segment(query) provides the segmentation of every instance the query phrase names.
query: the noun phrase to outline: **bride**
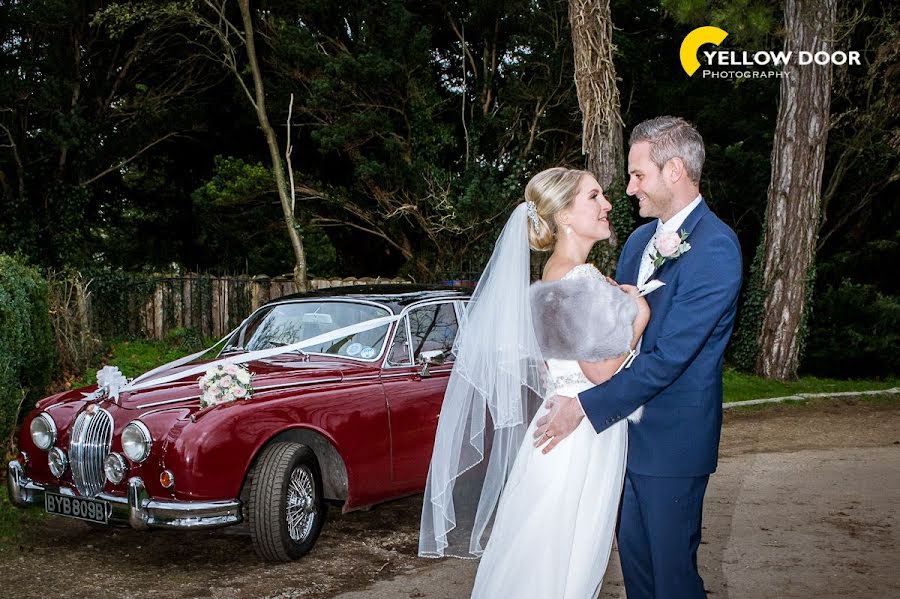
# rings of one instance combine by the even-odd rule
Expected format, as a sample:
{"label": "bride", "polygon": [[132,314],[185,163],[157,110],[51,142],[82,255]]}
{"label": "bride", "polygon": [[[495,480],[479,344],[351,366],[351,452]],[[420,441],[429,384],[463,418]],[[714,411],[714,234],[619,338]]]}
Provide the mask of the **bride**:
{"label": "bride", "polygon": [[[532,437],[538,417],[553,414],[550,398],[555,394],[570,396],[612,377],[631,357],[649,319],[649,307],[633,286],[618,286],[585,261],[594,244],[611,236],[608,215],[611,208],[594,176],[584,171],[553,167],[534,176],[525,187],[525,201],[516,208],[499,237],[492,256],[472,296],[454,346],[456,359],[441,411],[423,505],[419,554],[426,557],[481,557],[472,597],[491,598],[591,599],[597,596],[610,553],[624,476],[628,425],[624,419],[598,435],[586,419],[549,454],[539,447],[550,439]],[[530,249],[552,252],[545,265],[542,280],[530,285]]]}

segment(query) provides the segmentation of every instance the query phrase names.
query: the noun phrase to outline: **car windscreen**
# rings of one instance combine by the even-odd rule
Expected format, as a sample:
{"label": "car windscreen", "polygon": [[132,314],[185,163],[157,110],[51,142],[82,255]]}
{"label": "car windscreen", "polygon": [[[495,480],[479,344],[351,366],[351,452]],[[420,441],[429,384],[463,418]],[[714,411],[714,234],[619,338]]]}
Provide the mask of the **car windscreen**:
{"label": "car windscreen", "polygon": [[[247,351],[259,350],[296,343],[370,320],[391,315],[388,310],[374,305],[347,301],[329,301],[325,302],[294,302],[275,305],[261,309],[242,328],[231,343]],[[340,336],[327,342],[304,348],[302,352],[340,355],[369,361],[380,355],[389,325],[383,325],[374,329]]]}

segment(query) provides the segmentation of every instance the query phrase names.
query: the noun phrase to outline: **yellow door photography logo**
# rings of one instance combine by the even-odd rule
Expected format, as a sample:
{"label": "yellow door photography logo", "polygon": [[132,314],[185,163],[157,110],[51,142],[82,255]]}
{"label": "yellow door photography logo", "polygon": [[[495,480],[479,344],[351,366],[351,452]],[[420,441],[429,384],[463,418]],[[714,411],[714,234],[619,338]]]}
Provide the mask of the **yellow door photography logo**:
{"label": "yellow door photography logo", "polygon": [[684,39],[680,48],[680,60],[683,68],[688,76],[692,76],[701,65],[697,57],[698,52],[701,46],[709,43],[719,46],[729,34],[725,31],[715,26],[704,26],[691,31]]}
{"label": "yellow door photography logo", "polygon": [[[797,67],[835,65],[861,66],[861,52],[853,50],[781,50],[756,50],[700,49],[707,44],[712,44],[717,47],[728,37],[729,33],[715,26],[704,26],[693,30],[685,37],[680,47],[680,59],[682,67],[689,77],[693,77],[697,71],[701,71],[700,78],[730,79],[753,78],[753,79],[786,77],[788,67]],[[702,66],[699,58],[701,54],[704,60]]]}

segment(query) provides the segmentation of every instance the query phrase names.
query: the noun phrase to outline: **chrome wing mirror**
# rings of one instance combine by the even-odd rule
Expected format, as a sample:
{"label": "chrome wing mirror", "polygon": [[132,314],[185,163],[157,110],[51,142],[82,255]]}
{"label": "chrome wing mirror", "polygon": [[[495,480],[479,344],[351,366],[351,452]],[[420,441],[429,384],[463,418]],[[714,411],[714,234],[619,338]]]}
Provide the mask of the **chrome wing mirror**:
{"label": "chrome wing mirror", "polygon": [[441,350],[422,351],[419,356],[418,362],[421,367],[420,376],[423,378],[427,378],[431,376],[429,369],[433,365],[443,365],[445,358],[445,353]]}

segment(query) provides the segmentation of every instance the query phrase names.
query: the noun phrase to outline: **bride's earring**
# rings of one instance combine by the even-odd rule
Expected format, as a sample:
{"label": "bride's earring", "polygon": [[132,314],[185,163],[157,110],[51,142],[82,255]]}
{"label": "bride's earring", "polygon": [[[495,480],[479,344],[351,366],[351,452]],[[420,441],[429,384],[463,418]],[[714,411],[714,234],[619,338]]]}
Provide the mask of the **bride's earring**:
{"label": "bride's earring", "polygon": [[567,235],[571,235],[573,232],[573,230],[571,226],[567,225],[565,227],[565,232]]}

